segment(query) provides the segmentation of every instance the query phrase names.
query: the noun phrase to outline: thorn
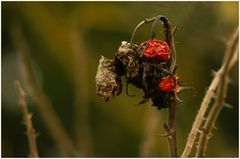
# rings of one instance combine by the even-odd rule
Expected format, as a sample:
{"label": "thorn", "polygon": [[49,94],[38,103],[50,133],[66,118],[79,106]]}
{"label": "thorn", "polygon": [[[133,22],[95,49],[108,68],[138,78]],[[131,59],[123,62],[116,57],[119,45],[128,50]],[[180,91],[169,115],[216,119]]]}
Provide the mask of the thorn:
{"label": "thorn", "polygon": [[227,82],[230,84],[234,84],[234,80],[232,80],[228,75],[227,80]]}
{"label": "thorn", "polygon": [[217,71],[213,70],[211,70],[211,75],[215,77],[217,73]]}
{"label": "thorn", "polygon": [[[207,120],[203,115],[202,120],[206,121]],[[204,129],[203,127],[202,129]]]}
{"label": "thorn", "polygon": [[178,97],[178,96],[176,91],[174,91],[175,96],[177,101],[181,103],[184,101],[182,100]]}
{"label": "thorn", "polygon": [[214,93],[213,98],[216,99],[217,97],[216,93],[215,95]]}
{"label": "thorn", "polygon": [[207,140],[211,139],[213,136],[213,134],[208,134],[207,136]]}
{"label": "thorn", "polygon": [[227,103],[224,103],[223,106],[227,108],[232,109],[235,107]]}
{"label": "thorn", "polygon": [[215,135],[212,133],[210,133],[209,136],[212,137]]}
{"label": "thorn", "polygon": [[193,88],[195,87],[180,87],[178,91],[180,93],[182,91],[193,90],[194,91],[194,95],[198,94],[197,93],[195,89]]}
{"label": "thorn", "polygon": [[212,128],[216,130],[218,129],[214,124]]}
{"label": "thorn", "polygon": [[168,134],[167,133],[164,133],[160,134],[160,137],[168,137]]}
{"label": "thorn", "polygon": [[228,43],[228,41],[225,37],[221,37],[220,40],[225,46],[226,48],[226,44]]}
{"label": "thorn", "polygon": [[175,34],[178,29],[176,26],[173,28],[172,36],[174,37]]}
{"label": "thorn", "polygon": [[181,100],[177,95],[176,97],[177,101],[181,103],[184,101],[182,100]]}
{"label": "thorn", "polygon": [[197,129],[197,132],[201,134],[202,132],[203,134],[203,130]]}

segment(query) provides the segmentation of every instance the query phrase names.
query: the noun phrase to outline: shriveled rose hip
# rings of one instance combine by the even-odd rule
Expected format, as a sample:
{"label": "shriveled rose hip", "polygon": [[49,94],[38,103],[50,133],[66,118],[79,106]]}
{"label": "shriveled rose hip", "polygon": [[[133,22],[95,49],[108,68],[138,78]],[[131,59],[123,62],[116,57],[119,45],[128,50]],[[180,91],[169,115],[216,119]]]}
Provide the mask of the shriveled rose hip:
{"label": "shriveled rose hip", "polygon": [[158,59],[162,61],[168,61],[170,58],[170,50],[168,44],[166,42],[159,40],[149,40],[147,43],[147,45],[145,49],[144,50],[144,55],[146,58],[153,59]]}
{"label": "shriveled rose hip", "polygon": [[174,89],[174,81],[172,77],[168,76],[167,77],[163,77],[162,79],[159,83],[159,89],[164,92],[170,92],[174,91],[175,87]]}

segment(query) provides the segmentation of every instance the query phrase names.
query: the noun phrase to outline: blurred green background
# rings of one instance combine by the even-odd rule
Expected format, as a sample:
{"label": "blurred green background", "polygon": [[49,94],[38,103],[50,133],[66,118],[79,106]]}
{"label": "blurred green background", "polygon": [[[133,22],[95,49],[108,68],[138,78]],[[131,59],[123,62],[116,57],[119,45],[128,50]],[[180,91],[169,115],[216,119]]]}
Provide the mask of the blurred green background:
{"label": "blurred green background", "polygon": [[[131,98],[124,93],[106,103],[95,94],[95,76],[100,55],[111,57],[116,52],[122,41],[129,41],[132,32],[136,25],[145,18],[150,18],[160,14],[165,15],[178,30],[175,36],[177,54],[178,74],[188,86],[193,86],[198,93],[195,97],[192,91],[180,93],[180,97],[184,102],[178,104],[177,113],[177,140],[180,154],[182,152],[192,125],[205,92],[213,77],[212,72],[220,67],[226,46],[226,42],[232,33],[238,26],[238,2],[2,2],[2,81],[1,117],[2,121],[2,157],[26,157],[28,153],[28,145],[24,126],[22,122],[22,114],[18,104],[18,100],[13,83],[15,79],[21,79],[19,68],[19,57],[14,46],[10,35],[12,27],[17,24],[21,26],[22,32],[26,39],[29,46],[31,59],[35,75],[41,87],[49,97],[64,126],[76,145],[87,144],[89,153],[82,157],[137,157],[142,154],[141,149],[145,139],[146,127],[152,122],[157,123],[157,127],[153,128],[152,133],[154,144],[149,149],[151,157],[168,157],[167,139],[160,136],[164,131],[163,122],[167,120],[167,110],[156,110],[149,102],[140,106],[135,106],[142,98],[144,93],[130,85],[129,91],[137,96]],[[208,144],[207,157],[238,157],[239,135],[238,128],[239,82],[238,68],[236,65],[230,75],[232,81],[229,86],[228,95],[226,102],[234,106],[233,110],[224,108],[216,125],[218,129],[214,131],[214,135]],[[37,139],[40,157],[60,157],[61,155],[35,108],[36,106],[28,95],[27,102],[33,115],[33,123],[38,135]],[[139,42],[145,41],[149,38],[151,24],[145,24],[137,33],[135,40]],[[82,137],[81,130],[87,127],[88,137]],[[162,39],[161,27],[159,27],[159,38]],[[86,140],[80,142],[81,137]],[[158,118],[153,118],[154,114]]]}

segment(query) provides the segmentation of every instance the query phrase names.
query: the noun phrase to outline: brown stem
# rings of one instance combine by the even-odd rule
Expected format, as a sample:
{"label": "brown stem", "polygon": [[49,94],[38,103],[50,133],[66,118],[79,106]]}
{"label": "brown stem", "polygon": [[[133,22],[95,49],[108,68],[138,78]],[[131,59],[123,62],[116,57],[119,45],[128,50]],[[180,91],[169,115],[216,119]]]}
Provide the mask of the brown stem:
{"label": "brown stem", "polygon": [[[210,85],[201,104],[199,111],[196,117],[191,130],[189,134],[188,138],[184,151],[181,156],[185,158],[189,156],[191,152],[193,145],[195,142],[197,135],[200,130],[199,130],[205,118],[204,117],[205,114],[209,106],[209,104],[214,96],[215,95],[214,93],[220,81],[222,73],[225,68],[223,67],[227,66],[225,64],[216,72],[215,76]],[[234,65],[234,61],[230,60],[228,70]],[[236,59],[234,58],[233,58],[231,59]]]}
{"label": "brown stem", "polygon": [[199,139],[199,143],[197,149],[196,157],[205,157],[206,152],[209,139],[210,139],[211,135],[210,135],[217,119],[224,105],[225,100],[227,92],[228,78],[228,74],[230,70],[230,64],[234,64],[237,62],[238,44],[238,28],[230,40],[228,45],[227,50],[225,53],[225,57],[223,61],[224,68],[223,69],[222,73],[219,75],[220,81],[218,88],[217,87],[216,99],[212,107],[211,108],[209,113],[206,119],[206,121],[202,129],[202,131]]}
{"label": "brown stem", "polygon": [[15,81],[15,85],[17,93],[18,93],[19,99],[19,105],[22,110],[23,114],[23,119],[27,129],[27,133],[29,146],[29,157],[38,157],[38,152],[36,139],[36,135],[35,130],[32,123],[32,115],[33,114],[29,113],[25,98],[25,93],[21,86],[20,82],[19,81]]}
{"label": "brown stem", "polygon": [[31,96],[37,107],[36,107],[44,122],[50,134],[63,155],[67,157],[75,156],[79,155],[78,154],[67,132],[63,126],[50,101],[43,91],[38,85],[34,75],[33,76],[33,71],[31,66],[31,62],[28,56],[29,50],[27,43],[21,31],[19,26],[15,25],[15,28],[12,29],[12,36],[13,42],[20,56],[22,65],[21,69],[24,82],[29,92],[30,97]]}
{"label": "brown stem", "polygon": [[170,157],[178,157],[177,150],[176,132],[176,99],[175,97],[172,103],[169,107],[169,118],[168,125],[166,124],[164,124],[164,127],[167,133],[168,141],[169,151]]}
{"label": "brown stem", "polygon": [[[164,127],[167,132],[168,136],[168,143],[169,147],[170,157],[178,157],[177,149],[176,130],[176,101],[177,95],[178,94],[174,93],[173,99],[171,104],[169,106],[169,110],[168,125],[164,124]],[[169,63],[169,68],[171,73],[175,74],[176,64],[176,51],[174,42],[174,38],[173,33],[174,35],[176,30],[175,28],[173,32],[171,23],[166,17],[162,16],[159,17],[159,18],[163,23],[165,36],[165,40],[168,44],[170,48],[171,52],[171,57]]]}
{"label": "brown stem", "polygon": [[133,40],[136,32],[142,25],[146,23],[152,22],[157,18],[155,17],[148,19],[147,18],[143,21],[138,24],[135,28],[133,32],[130,40],[130,44],[132,45],[133,44]]}

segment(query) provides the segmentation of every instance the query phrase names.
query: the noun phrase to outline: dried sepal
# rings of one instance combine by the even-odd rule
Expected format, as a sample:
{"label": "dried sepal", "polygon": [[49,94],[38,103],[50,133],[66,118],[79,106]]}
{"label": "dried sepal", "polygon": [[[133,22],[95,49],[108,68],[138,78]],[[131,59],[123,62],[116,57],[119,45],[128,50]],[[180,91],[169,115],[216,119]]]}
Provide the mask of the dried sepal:
{"label": "dried sepal", "polygon": [[96,89],[97,95],[101,97],[106,101],[108,101],[111,96],[119,95],[121,93],[122,89],[122,85],[120,77],[117,75],[116,71],[116,67],[114,63],[114,60],[106,58],[107,57],[101,56],[98,67],[96,77]]}

